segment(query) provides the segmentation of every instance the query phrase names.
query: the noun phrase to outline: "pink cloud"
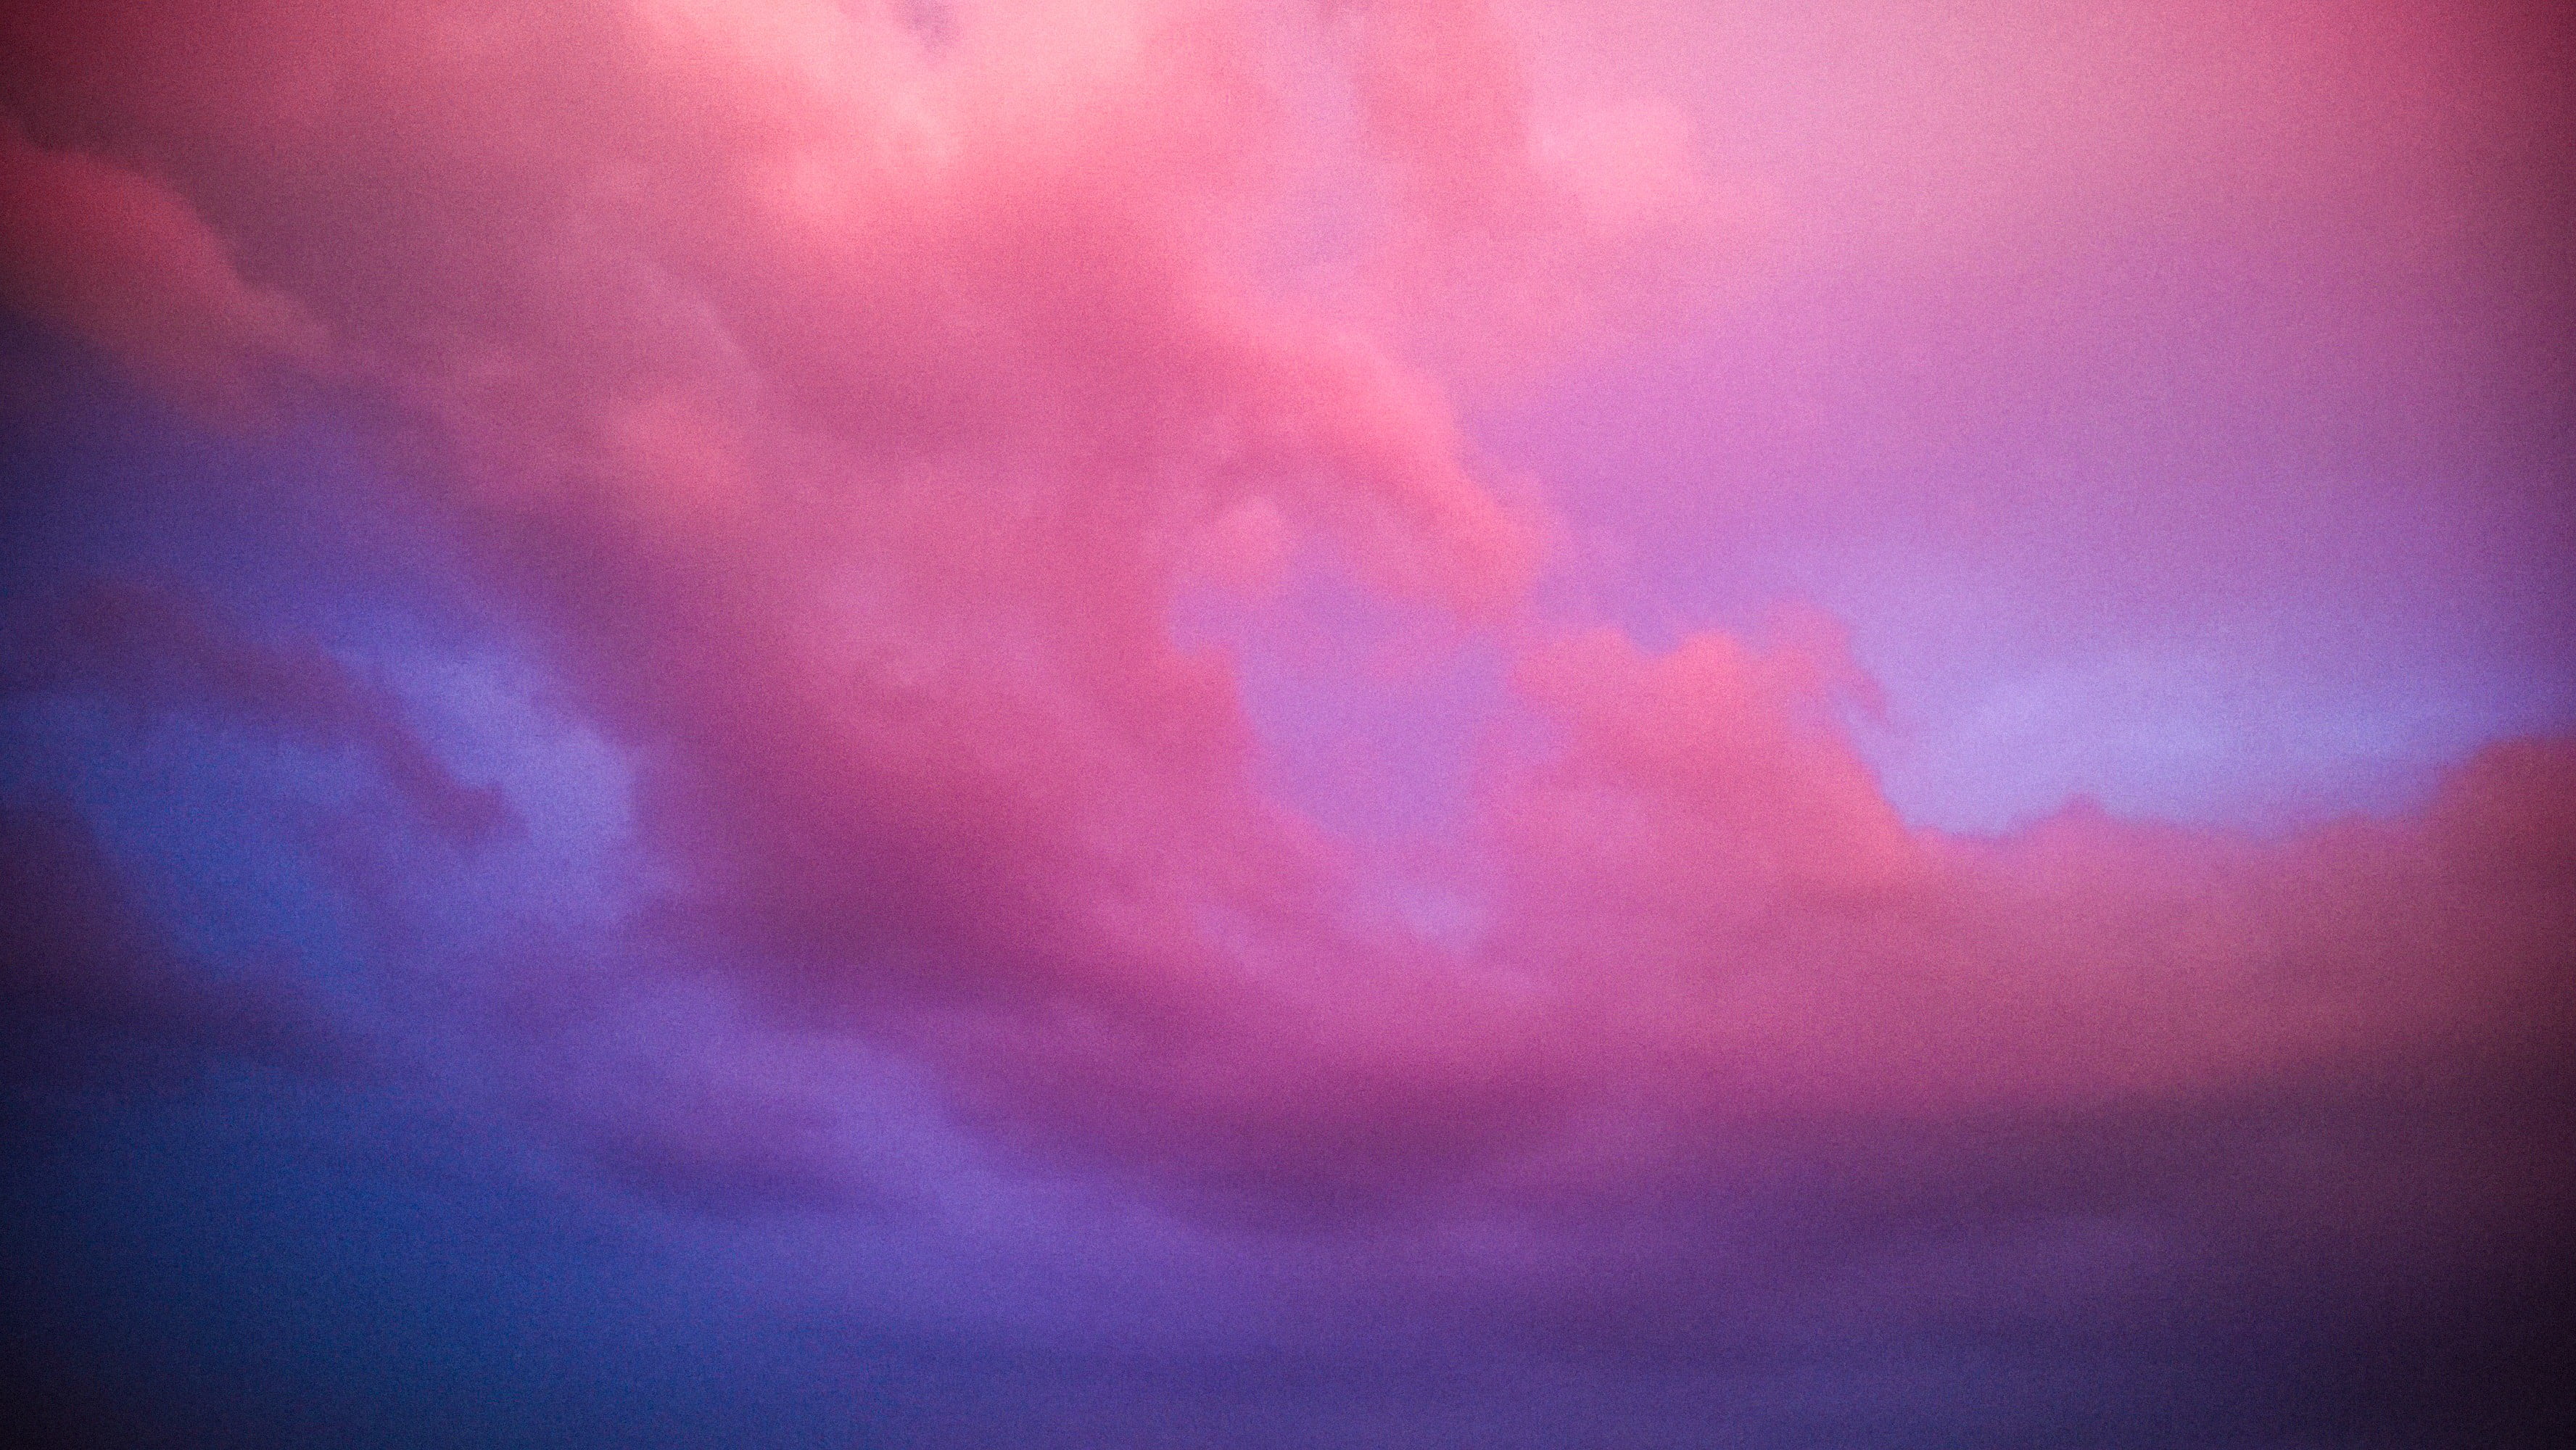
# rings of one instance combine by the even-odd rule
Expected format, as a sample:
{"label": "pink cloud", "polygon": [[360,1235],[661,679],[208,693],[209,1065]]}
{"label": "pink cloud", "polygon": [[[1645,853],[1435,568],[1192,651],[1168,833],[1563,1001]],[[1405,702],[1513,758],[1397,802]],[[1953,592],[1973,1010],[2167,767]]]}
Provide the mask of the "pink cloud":
{"label": "pink cloud", "polygon": [[[1706,632],[1659,656],[1606,629],[1529,647],[1518,689],[1560,742],[1490,781],[1491,836],[1463,847],[1499,880],[1480,942],[1455,950],[1351,919],[1351,856],[1251,783],[1255,743],[1224,656],[1175,644],[1167,620],[1178,579],[1271,570],[1303,540],[1325,540],[1385,594],[1520,638],[1548,521],[1483,469],[1409,335],[1472,345],[1485,322],[1525,348],[1637,279],[1703,264],[1708,204],[1679,122],[1649,101],[1549,128],[1517,76],[1511,28],[1486,5],[1451,1],[1338,9],[1345,50],[1233,6],[1145,3],[969,8],[936,40],[884,5],[125,6],[13,16],[9,89],[11,238],[24,307],[179,388],[230,386],[247,351],[306,366],[463,539],[486,587],[636,765],[639,830],[675,880],[654,923],[787,1007],[900,1045],[940,1067],[969,1111],[1018,1142],[1148,1165],[1191,1187],[1327,1204],[1455,1184],[1529,1160],[1625,1183],[1735,1118],[1941,1115],[2237,1090],[2270,1076],[2564,1045],[2572,823],[2566,747],[2528,744],[2481,757],[2422,818],[2261,844],[2071,813],[1995,842],[1909,828],[1836,721],[1870,687],[1821,624],[1766,647]],[[319,657],[242,649],[133,598],[60,635],[143,690],[216,697],[282,730],[356,738],[416,806],[467,831],[490,815]],[[1423,289],[1417,316],[1371,321],[1265,274],[1259,240],[1285,226],[1292,98],[1319,47],[1359,100],[1355,169],[1395,177],[1387,232],[1340,261]],[[710,1154],[645,1134],[632,1157]]]}
{"label": "pink cloud", "polygon": [[2008,837],[1956,837],[1904,827],[1826,711],[1833,659],[1697,636],[1658,661],[1603,637],[1546,656],[1530,675],[1566,718],[1567,748],[1503,804],[1520,854],[1497,950],[1529,962],[1595,1014],[1639,1071],[1671,1071],[1674,1091],[1722,1106],[1730,1096],[1795,1113],[1973,1111],[2217,1092],[2314,1071],[2370,1071],[2467,1046],[2537,1061],[2567,1029],[2571,962],[2559,933],[2576,896],[2541,881],[2576,848],[2576,822],[2566,813],[2576,762],[2564,742],[2499,746],[2470,764],[2421,818],[2395,823],[2345,822],[2276,841],[2117,821],[2080,805]]}
{"label": "pink cloud", "polygon": [[1724,193],[1695,154],[1691,118],[1671,102],[1628,86],[1607,98],[1576,86],[1547,84],[1524,53],[1523,16],[1486,0],[1396,0],[1325,6],[1348,60],[1354,107],[1387,199],[1392,225],[1374,257],[1385,313],[1397,334],[1474,373],[1528,366],[1530,355],[1556,353],[1602,327],[1632,327],[1644,314],[1689,309],[1720,260],[1746,240],[1754,207]]}
{"label": "pink cloud", "polygon": [[13,309],[82,336],[153,384],[195,405],[240,414],[261,403],[263,375],[283,364],[320,362],[326,345],[319,328],[290,299],[238,276],[223,244],[186,201],[150,175],[77,151],[51,150],[31,143],[15,123],[0,117],[0,295]]}

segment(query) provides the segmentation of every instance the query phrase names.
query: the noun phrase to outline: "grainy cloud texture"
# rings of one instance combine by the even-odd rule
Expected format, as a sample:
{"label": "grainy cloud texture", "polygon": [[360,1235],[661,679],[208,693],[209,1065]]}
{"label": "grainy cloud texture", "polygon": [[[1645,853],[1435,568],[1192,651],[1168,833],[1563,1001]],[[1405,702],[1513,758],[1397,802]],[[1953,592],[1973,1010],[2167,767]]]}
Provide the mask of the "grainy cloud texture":
{"label": "grainy cloud texture", "polygon": [[0,928],[11,1413],[63,1444],[2540,1446],[2566,1433],[2576,1029],[2576,523],[2569,510],[2571,25],[2549,6],[1509,4],[1496,0],[634,0],[622,2],[18,5],[0,23],[0,285],[9,489],[0,552]]}

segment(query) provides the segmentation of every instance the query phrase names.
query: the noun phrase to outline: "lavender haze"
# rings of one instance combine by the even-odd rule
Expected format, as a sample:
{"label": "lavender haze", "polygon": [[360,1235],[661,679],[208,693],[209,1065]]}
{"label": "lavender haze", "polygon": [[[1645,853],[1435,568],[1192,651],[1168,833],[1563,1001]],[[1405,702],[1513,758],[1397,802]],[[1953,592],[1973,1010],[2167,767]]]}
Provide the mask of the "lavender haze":
{"label": "lavender haze", "polygon": [[2576,1437],[2576,460],[2576,19],[2562,5],[2391,0],[1615,0],[64,0],[0,14],[0,1413],[31,1444],[215,1446],[2527,1447]]}

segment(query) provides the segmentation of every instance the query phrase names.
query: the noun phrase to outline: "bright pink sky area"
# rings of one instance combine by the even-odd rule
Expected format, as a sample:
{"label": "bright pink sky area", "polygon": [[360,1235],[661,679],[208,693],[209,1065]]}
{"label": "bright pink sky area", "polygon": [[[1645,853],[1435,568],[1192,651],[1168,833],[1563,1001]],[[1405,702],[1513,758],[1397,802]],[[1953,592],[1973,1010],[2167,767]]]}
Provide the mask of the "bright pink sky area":
{"label": "bright pink sky area", "polygon": [[2262,5],[2098,8],[1710,6],[1592,18],[1593,65],[1651,74],[1692,114],[1713,166],[1757,214],[1713,300],[1474,412],[1478,440],[1539,479],[1572,533],[1548,596],[1576,618],[1605,611],[1655,639],[1711,621],[1744,626],[1783,597],[1815,602],[1845,619],[1896,703],[1895,729],[1870,738],[1899,802],[1929,821],[1992,828],[2089,792],[2130,813],[2265,823],[2419,799],[2430,770],[2493,733],[2556,726],[2572,709],[2564,620],[2576,616],[2564,442],[2569,421],[2568,187],[2545,138],[2568,125],[2563,42],[2534,17],[2382,6],[2350,11]]}

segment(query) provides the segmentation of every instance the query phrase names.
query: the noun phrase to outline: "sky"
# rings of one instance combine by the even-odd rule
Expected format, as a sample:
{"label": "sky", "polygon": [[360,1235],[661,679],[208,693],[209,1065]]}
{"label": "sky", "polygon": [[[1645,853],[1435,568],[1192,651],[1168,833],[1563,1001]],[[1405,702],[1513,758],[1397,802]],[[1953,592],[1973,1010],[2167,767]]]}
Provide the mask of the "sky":
{"label": "sky", "polygon": [[2568,1437],[2576,1169],[2576,14],[2543,2],[2062,0],[146,0],[12,5],[0,22],[0,1387],[31,1443],[68,1446],[1419,1447],[2526,1447]]}

